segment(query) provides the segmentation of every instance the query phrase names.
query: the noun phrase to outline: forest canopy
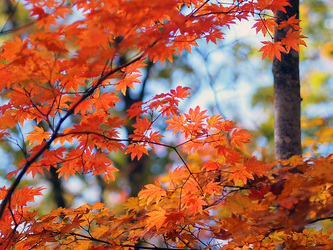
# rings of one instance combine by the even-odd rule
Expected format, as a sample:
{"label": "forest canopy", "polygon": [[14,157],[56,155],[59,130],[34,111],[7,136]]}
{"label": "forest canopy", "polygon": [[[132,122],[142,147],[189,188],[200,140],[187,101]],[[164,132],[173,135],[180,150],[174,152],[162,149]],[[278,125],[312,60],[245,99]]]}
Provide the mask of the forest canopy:
{"label": "forest canopy", "polygon": [[[13,162],[15,169],[6,170],[5,178],[11,183],[0,188],[0,249],[273,249],[277,247],[289,249],[329,249],[333,244],[330,236],[332,213],[332,154],[325,157],[304,157],[300,154],[291,153],[291,157],[267,161],[257,159],[246,147],[253,137],[249,132],[219,114],[211,115],[199,105],[183,111],[179,105],[192,94],[190,87],[179,86],[145,99],[133,98],[129,89],[137,89],[145,84],[144,78],[154,64],[172,62],[197,46],[199,39],[213,44],[224,38],[223,30],[250,20],[255,21],[253,28],[263,40],[258,52],[272,61],[284,63],[290,55],[298,57],[299,45],[307,46],[297,14],[288,15],[298,1],[277,0],[239,1],[165,0],[161,1],[147,0],[85,1],[29,0],[22,2],[9,0],[4,2],[8,11],[6,20],[0,33],[3,37],[0,56],[0,89],[1,93],[0,122],[1,147],[15,149],[18,157]],[[64,193],[61,183],[71,178],[95,177],[104,189],[110,188],[122,172],[128,173],[129,179],[135,182],[135,169],[146,169],[148,159],[153,160],[159,150],[168,154],[163,163],[171,165],[151,183],[123,202],[117,211],[105,202],[88,203],[77,207],[66,207],[64,197],[56,197],[58,206],[53,211],[42,213],[31,206],[37,197],[42,196],[46,187],[24,182],[32,175],[33,181],[43,175],[58,190],[56,194]],[[28,14],[25,18],[15,16],[19,9]],[[126,162],[120,170],[119,162]],[[320,229],[318,222],[326,223]]]}

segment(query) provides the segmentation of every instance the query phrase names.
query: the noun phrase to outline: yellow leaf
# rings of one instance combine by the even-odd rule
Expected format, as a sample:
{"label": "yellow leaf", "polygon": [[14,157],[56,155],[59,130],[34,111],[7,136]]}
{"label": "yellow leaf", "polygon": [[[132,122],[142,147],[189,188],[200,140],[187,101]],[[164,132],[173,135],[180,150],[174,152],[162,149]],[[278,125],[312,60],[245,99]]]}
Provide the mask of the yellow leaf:
{"label": "yellow leaf", "polygon": [[104,235],[104,234],[108,232],[109,229],[110,228],[104,225],[100,224],[97,228],[92,231],[91,234],[94,238],[99,238]]}
{"label": "yellow leaf", "polygon": [[139,198],[137,197],[130,197],[127,201],[123,206],[128,210],[126,211],[130,211],[133,210],[133,212],[139,212],[141,209],[139,202]]}

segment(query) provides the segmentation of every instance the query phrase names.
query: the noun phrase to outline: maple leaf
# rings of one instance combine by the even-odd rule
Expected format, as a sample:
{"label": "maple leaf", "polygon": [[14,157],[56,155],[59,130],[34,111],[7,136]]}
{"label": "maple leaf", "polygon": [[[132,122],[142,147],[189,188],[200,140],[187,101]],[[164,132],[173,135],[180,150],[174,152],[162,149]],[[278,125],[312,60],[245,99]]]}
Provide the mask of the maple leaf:
{"label": "maple leaf", "polygon": [[41,191],[46,189],[44,187],[40,187],[34,188],[25,186],[20,189],[16,190],[11,199],[12,204],[16,206],[27,206],[25,205],[29,202],[33,202],[35,201],[34,198],[36,196],[41,196],[43,195]]}
{"label": "maple leaf", "polygon": [[55,14],[56,18],[66,18],[64,17],[68,14],[71,14],[73,11],[69,8],[68,7],[70,6],[66,5],[60,5],[58,8],[57,7],[53,13],[54,16]]}
{"label": "maple leaf", "polygon": [[270,186],[266,184],[262,183],[260,183],[258,188],[251,188],[250,191],[249,197],[256,200],[262,199],[270,190]]}
{"label": "maple leaf", "polygon": [[126,149],[125,154],[131,154],[131,160],[132,160],[136,157],[140,160],[143,154],[149,155],[148,151],[147,150],[144,145],[140,145],[137,143],[133,143],[127,146],[127,151]]}
{"label": "maple leaf", "polygon": [[149,57],[153,62],[154,63],[160,60],[162,66],[167,58],[170,62],[173,62],[173,54],[177,54],[176,50],[172,47],[171,46],[167,46],[164,44],[160,42],[159,42],[155,44],[155,45],[152,49],[148,49],[148,55]]}
{"label": "maple leaf", "polygon": [[131,198],[127,199],[127,202],[123,204],[123,205],[128,212],[132,210],[134,212],[139,212],[142,208],[140,207],[139,198],[137,197],[129,197]]}
{"label": "maple leaf", "polygon": [[224,163],[225,162],[226,164],[235,165],[236,163],[240,163],[242,162],[241,155],[240,153],[236,151],[231,149],[220,145],[215,147],[218,149],[218,153],[221,158],[223,157],[224,158],[224,162],[223,161],[223,159],[221,159],[222,163]]}
{"label": "maple leaf", "polygon": [[68,233],[77,228],[80,228],[81,223],[85,222],[85,219],[83,218],[83,214],[78,214],[72,219],[71,219],[70,223],[66,223],[62,228],[61,230],[61,234],[62,236]]}
{"label": "maple leaf", "polygon": [[156,227],[157,232],[163,225],[167,217],[165,216],[166,212],[164,209],[160,208],[156,211],[152,211],[148,213],[147,214],[148,218],[146,220],[146,225],[148,230],[149,230],[154,227]]}
{"label": "maple leaf", "polygon": [[279,60],[281,61],[281,52],[287,52],[285,48],[283,47],[281,42],[275,42],[275,43],[268,41],[264,41],[261,43],[266,44],[257,52],[263,52],[263,54],[262,59],[263,59],[268,56],[269,56],[270,60],[273,61],[274,56]]}
{"label": "maple leaf", "polygon": [[245,167],[234,170],[230,170],[229,176],[227,181],[232,180],[236,186],[238,182],[238,180],[243,180],[241,181],[245,184],[247,183],[247,179],[254,179],[253,175],[245,168]]}
{"label": "maple leaf", "polygon": [[36,174],[39,172],[41,174],[43,174],[43,167],[41,165],[34,162],[34,163],[30,165],[29,169],[27,170],[27,174],[32,173],[32,177],[35,178]]}
{"label": "maple leaf", "polygon": [[127,87],[134,89],[134,87],[133,83],[140,83],[142,82],[138,79],[137,78],[143,75],[139,74],[130,74],[128,75],[116,83],[116,91],[121,91],[123,95],[127,95],[126,94]]}
{"label": "maple leaf", "polygon": [[169,92],[173,95],[178,98],[182,99],[186,98],[190,95],[189,90],[191,88],[187,87],[178,86],[175,90],[173,89]]}
{"label": "maple leaf", "polygon": [[97,239],[108,233],[108,232],[110,228],[108,226],[102,225],[100,225],[96,228],[91,232],[90,231],[91,236]]}
{"label": "maple leaf", "polygon": [[57,171],[59,177],[64,176],[65,180],[67,180],[69,176],[70,175],[75,176],[76,171],[77,173],[77,168],[72,166],[72,164],[68,163],[64,163]]}
{"label": "maple leaf", "polygon": [[299,27],[299,23],[302,22],[298,19],[296,19],[296,13],[295,15],[289,18],[288,19],[283,21],[278,25],[278,29],[282,29],[287,27],[291,27],[294,30],[301,30],[300,25]]}
{"label": "maple leaf", "polygon": [[271,168],[269,165],[264,163],[260,161],[257,161],[255,157],[253,156],[248,159],[249,160],[244,162],[244,166],[247,167],[245,168],[258,176],[266,175],[268,170]]}
{"label": "maple leaf", "polygon": [[65,135],[70,132],[73,128],[65,128],[63,132],[65,133],[58,133],[58,137],[54,140],[54,145],[58,143],[59,141],[62,146],[63,146],[65,142],[69,142],[70,144],[74,144],[72,135]]}
{"label": "maple leaf", "polygon": [[187,193],[187,194],[183,196],[181,201],[183,205],[183,208],[189,211],[194,215],[198,214],[196,213],[202,214],[203,212],[203,206],[207,205],[206,200],[205,202],[204,197],[198,196],[191,193]]}
{"label": "maple leaf", "polygon": [[100,97],[99,95],[99,91],[96,91],[93,102],[93,103],[97,110],[98,109],[102,108],[105,112],[108,112],[108,109],[111,107],[115,106],[115,103],[120,100],[116,95],[116,93],[103,93]]}
{"label": "maple leaf", "polygon": [[236,144],[237,145],[242,149],[244,145],[242,144],[247,143],[251,142],[250,141],[250,138],[254,137],[246,132],[248,131],[244,129],[237,130],[239,129],[236,129],[232,132],[231,137],[231,145],[233,148]]}
{"label": "maple leaf", "polygon": [[145,187],[146,189],[141,190],[138,195],[140,200],[143,199],[147,201],[146,204],[148,205],[153,202],[157,202],[155,203],[158,204],[162,197],[165,196],[166,196],[166,190],[162,189],[162,186],[156,181],[155,180],[155,185],[151,184],[145,185]]}
{"label": "maple leaf", "polygon": [[203,165],[203,168],[207,170],[207,171],[216,170],[220,170],[222,168],[222,164],[218,163],[219,162],[207,161],[209,162],[205,162]]}
{"label": "maple leaf", "polygon": [[65,180],[67,180],[69,176],[70,175],[75,176],[75,173],[80,170],[81,167],[82,169],[82,161],[80,160],[82,153],[82,151],[78,149],[71,149],[66,155],[66,161],[64,161],[60,168],[57,169],[58,176],[60,177],[64,175]]}
{"label": "maple leaf", "polygon": [[176,168],[171,172],[169,172],[169,176],[171,181],[173,182],[171,183],[176,183],[188,178],[188,174],[186,170],[185,166],[180,166]]}
{"label": "maple leaf", "polygon": [[272,1],[273,0],[258,0],[256,4],[255,2],[255,7],[258,9],[262,11],[262,10],[267,9],[267,8],[270,4]]}
{"label": "maple leaf", "polygon": [[198,46],[195,40],[195,37],[191,38],[192,37],[184,37],[180,36],[173,40],[174,44],[174,47],[178,49],[178,52],[181,57],[182,55],[184,47],[189,53],[191,53],[191,45],[199,47]]}
{"label": "maple leaf", "polygon": [[281,44],[285,45],[288,54],[291,48],[292,48],[298,52],[299,52],[299,45],[303,45],[306,46],[306,43],[301,39],[303,38],[307,38],[306,36],[300,35],[300,32],[302,31],[293,31],[290,29],[287,33],[285,37],[285,38],[282,39]]}
{"label": "maple leaf", "polygon": [[74,112],[75,116],[78,112],[81,112],[82,115],[84,115],[88,109],[91,113],[93,109],[92,110],[91,100],[81,100],[82,96],[78,95],[76,95],[76,97],[70,99],[70,100],[72,103],[69,108],[71,108],[79,102],[81,102],[75,107]]}
{"label": "maple leaf", "polygon": [[271,0],[271,3],[266,7],[270,9],[271,9],[274,14],[276,14],[277,10],[279,10],[283,12],[286,12],[285,7],[287,6],[291,6],[291,3],[290,5],[289,0]]}
{"label": "maple leaf", "polygon": [[[143,133],[150,129],[150,128],[152,124],[152,123],[148,118],[147,116],[144,116],[143,119],[139,118],[136,119],[136,124],[131,125],[135,128],[134,134],[135,133]],[[138,136],[142,137],[142,134],[141,134]]]}
{"label": "maple leaf", "polygon": [[130,108],[127,110],[127,114],[126,116],[130,118],[128,119],[132,119],[132,118],[140,116],[142,114],[146,113],[147,111],[142,109],[142,105],[145,103],[142,102],[137,102],[133,104],[132,104]]}
{"label": "maple leaf", "polygon": [[173,134],[177,133],[178,131],[181,133],[185,133],[185,138],[190,138],[188,137],[194,138],[200,136],[206,132],[203,127],[205,118],[209,117],[208,116],[203,114],[207,113],[206,112],[206,110],[200,111],[200,107],[198,106],[193,110],[192,108],[190,109],[188,114],[184,114],[176,115],[172,116],[171,119],[170,119],[165,122],[171,124],[165,129],[172,129],[174,130]]}
{"label": "maple leaf", "polygon": [[219,190],[221,190],[220,182],[210,182],[205,186],[203,187],[203,191],[206,193],[210,194],[214,194],[215,192],[219,192]]}
{"label": "maple leaf", "polygon": [[198,126],[202,125],[204,121],[204,119],[208,117],[208,115],[204,115],[206,112],[206,110],[200,111],[200,107],[198,106],[193,110],[192,108],[190,109],[188,114],[185,114],[186,119],[190,122],[193,122]]}
{"label": "maple leaf", "polygon": [[36,31],[31,37],[32,42],[33,44],[37,44],[40,46],[44,46],[47,50],[62,53],[68,53],[68,51],[66,48],[65,43],[66,42],[59,38],[63,35],[56,32],[54,33],[42,31]]}
{"label": "maple leaf", "polygon": [[256,33],[260,32],[261,31],[265,37],[268,31],[274,33],[274,29],[279,25],[276,22],[276,18],[268,18],[266,19],[257,19],[255,20],[256,22],[253,26],[252,28],[256,28]]}
{"label": "maple leaf", "polygon": [[215,44],[217,43],[217,39],[223,39],[224,33],[220,32],[222,31],[216,30],[212,30],[214,31],[209,32],[209,34],[205,35],[206,41],[207,43],[211,41],[212,42]]}
{"label": "maple leaf", "polygon": [[[160,131],[151,131],[149,134],[149,141],[148,143],[151,148],[154,149],[154,145],[156,144],[153,144],[156,143],[160,143],[160,138],[163,138],[164,136],[160,134]],[[154,143],[153,142],[152,144],[153,141]]]}
{"label": "maple leaf", "polygon": [[[14,55],[19,55],[26,51],[28,46],[28,39],[26,39],[22,40],[22,39],[16,36],[13,41],[10,40],[5,42],[4,46],[2,47],[3,51],[1,54],[6,58],[9,58],[6,60],[10,60],[12,59]],[[10,53],[12,55],[6,55]]]}
{"label": "maple leaf", "polygon": [[81,39],[76,42],[76,44],[78,44],[82,47],[89,47],[85,49],[87,49],[93,46],[99,47],[100,46],[104,48],[106,48],[111,39],[110,33],[109,33],[104,30],[103,30],[97,26],[94,27],[89,29],[86,29],[81,36]]}
{"label": "maple leaf", "polygon": [[30,16],[38,16],[38,18],[44,17],[48,15],[47,14],[43,9],[41,6],[36,6],[36,5],[31,9],[31,13]]}
{"label": "maple leaf", "polygon": [[172,116],[171,119],[166,120],[165,122],[170,124],[168,126],[166,129],[166,130],[171,129],[173,129],[173,135],[177,133],[177,132],[184,133],[186,131],[184,125],[187,121],[184,115],[182,114],[178,115],[180,116]]}
{"label": "maple leaf", "polygon": [[275,14],[276,14],[276,11],[279,10],[283,12],[287,12],[286,11],[284,7],[289,6],[291,6],[289,2],[289,0],[258,0],[257,3],[255,3],[256,8],[261,11],[269,9]]}
{"label": "maple leaf", "polygon": [[235,128],[235,122],[227,120],[225,120],[221,122],[217,122],[212,126],[218,129],[222,131],[226,131],[224,132],[230,131]]}
{"label": "maple leaf", "polygon": [[43,128],[42,127],[34,126],[33,124],[33,128],[36,130],[28,133],[29,134],[25,139],[25,141],[28,141],[29,139],[29,144],[31,144],[36,141],[37,141],[38,144],[40,144],[45,140],[51,139],[50,138],[51,132],[45,132]]}

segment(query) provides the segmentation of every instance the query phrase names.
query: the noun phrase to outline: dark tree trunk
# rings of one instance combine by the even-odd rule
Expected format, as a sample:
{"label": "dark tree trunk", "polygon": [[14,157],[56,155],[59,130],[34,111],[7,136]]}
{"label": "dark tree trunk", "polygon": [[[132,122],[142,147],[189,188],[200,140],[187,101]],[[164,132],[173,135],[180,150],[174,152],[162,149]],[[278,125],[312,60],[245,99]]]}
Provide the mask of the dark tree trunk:
{"label": "dark tree trunk", "polygon": [[[282,54],[281,62],[275,57],[273,63],[274,87],[275,117],[274,132],[276,155],[276,159],[287,159],[294,155],[302,155],[301,140],[300,117],[300,105],[301,101],[300,92],[299,65],[299,53],[292,48],[289,54]],[[296,14],[299,19],[299,0],[291,0],[290,3],[292,7],[286,7],[286,13],[279,11],[277,13],[278,23]],[[281,41],[285,36],[289,28],[285,28],[281,30],[276,30],[274,39],[277,41]]]}
{"label": "dark tree trunk", "polygon": [[[149,172],[150,165],[149,163],[151,155],[149,156],[143,154],[140,160],[136,160],[132,161],[130,155],[127,156],[127,164],[125,172],[127,173],[128,178],[128,182],[131,189],[130,196],[133,197],[137,195],[140,190],[144,188],[147,180],[147,176]],[[150,72],[153,66],[153,62],[149,61],[146,67],[146,75],[142,82],[142,88],[140,94],[136,96],[130,92],[129,88],[127,88],[126,94],[124,97],[125,106],[125,110],[129,109],[134,103],[138,102],[143,101],[145,92],[146,85],[150,75]],[[125,128],[128,134],[129,135],[134,133],[134,129],[132,126],[133,121],[128,124]],[[126,57],[121,57],[119,63],[122,64],[126,63]],[[152,154],[152,152],[149,153]]]}
{"label": "dark tree trunk", "polygon": [[58,177],[57,168],[51,166],[49,173],[45,175],[51,183],[52,185],[52,194],[57,207],[61,207],[66,208],[67,206],[64,196],[64,192],[65,193],[62,187],[61,179]]}

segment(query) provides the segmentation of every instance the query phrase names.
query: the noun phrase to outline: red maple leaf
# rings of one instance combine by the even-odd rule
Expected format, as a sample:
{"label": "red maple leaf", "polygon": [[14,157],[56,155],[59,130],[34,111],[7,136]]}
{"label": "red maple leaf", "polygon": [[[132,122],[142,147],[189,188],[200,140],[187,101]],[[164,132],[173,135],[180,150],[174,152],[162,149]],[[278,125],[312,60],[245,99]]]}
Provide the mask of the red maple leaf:
{"label": "red maple leaf", "polygon": [[274,57],[274,56],[279,60],[281,61],[281,52],[287,52],[285,48],[282,46],[281,42],[275,42],[275,43],[268,41],[264,41],[261,43],[265,44],[259,51],[259,52],[263,52],[262,60],[263,59],[268,56],[269,57],[272,62]]}
{"label": "red maple leaf", "polygon": [[306,44],[302,38],[307,38],[306,36],[300,35],[300,32],[302,31],[293,31],[290,29],[287,33],[284,39],[282,39],[281,44],[285,45],[288,54],[291,48],[292,48],[298,52],[299,52],[299,45],[303,45],[306,46]]}

